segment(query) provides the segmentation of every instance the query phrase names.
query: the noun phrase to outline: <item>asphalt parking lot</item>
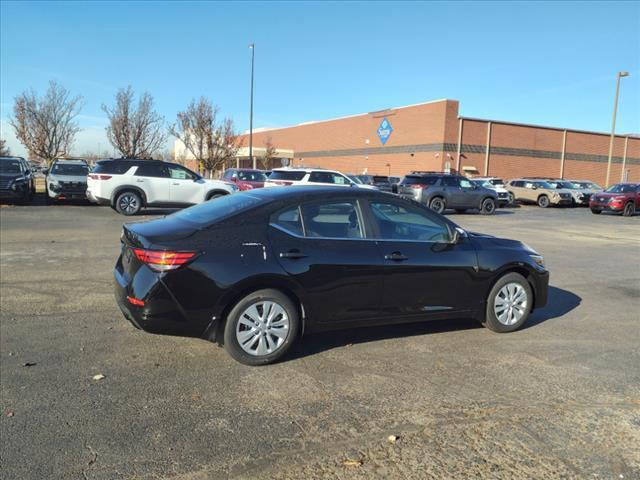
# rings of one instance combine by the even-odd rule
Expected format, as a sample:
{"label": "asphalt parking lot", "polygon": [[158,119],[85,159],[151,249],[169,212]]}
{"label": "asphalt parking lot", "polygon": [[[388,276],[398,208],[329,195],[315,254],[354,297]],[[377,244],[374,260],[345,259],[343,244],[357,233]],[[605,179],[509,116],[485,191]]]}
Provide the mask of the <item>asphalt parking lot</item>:
{"label": "asphalt parking lot", "polygon": [[465,319],[306,336],[283,363],[254,369],[234,362],[219,347],[201,340],[151,335],[134,329],[120,314],[112,295],[112,268],[119,251],[120,227],[126,219],[110,209],[83,205],[52,206],[8,206],[0,209],[0,273],[1,475],[2,479],[99,479],[320,478],[640,478],[640,217],[594,216],[586,209],[543,209],[528,207],[502,210],[490,217],[471,214],[449,215],[464,228],[525,241],[545,255],[551,278],[549,306],[534,313],[522,331],[497,335]]}

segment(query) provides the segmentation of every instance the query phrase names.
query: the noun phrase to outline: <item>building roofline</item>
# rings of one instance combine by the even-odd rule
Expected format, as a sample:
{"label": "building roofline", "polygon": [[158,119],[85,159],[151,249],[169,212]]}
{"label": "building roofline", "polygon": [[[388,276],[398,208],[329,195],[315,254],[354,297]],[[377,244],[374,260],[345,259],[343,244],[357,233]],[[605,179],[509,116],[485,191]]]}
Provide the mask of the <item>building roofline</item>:
{"label": "building roofline", "polygon": [[[362,113],[347,115],[328,119],[308,121],[286,126],[278,127],[263,127],[254,129],[252,133],[262,133],[272,131],[292,128],[340,120],[362,116],[377,114],[389,111],[421,106],[434,103],[438,103],[448,101],[458,101],[452,99],[444,98],[434,100],[396,107],[390,107],[378,110]],[[250,131],[246,130],[242,135],[248,135]]]}
{"label": "building roofline", "polygon": [[[489,122],[497,124],[512,125],[522,127],[536,128],[559,131],[564,131],[597,135],[610,136],[612,133],[590,131],[570,128],[554,127],[550,126],[515,122],[482,118],[469,117],[463,116],[458,116],[458,119],[463,120],[475,121],[488,123]],[[626,134],[616,134],[615,137],[624,138],[638,138],[637,134],[630,133]]]}

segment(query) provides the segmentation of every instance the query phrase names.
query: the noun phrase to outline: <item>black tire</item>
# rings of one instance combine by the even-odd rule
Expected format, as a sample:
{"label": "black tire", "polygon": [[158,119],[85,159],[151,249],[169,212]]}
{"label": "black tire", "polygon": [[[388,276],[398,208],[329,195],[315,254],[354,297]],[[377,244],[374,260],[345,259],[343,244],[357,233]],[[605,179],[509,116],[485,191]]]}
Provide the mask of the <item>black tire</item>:
{"label": "black tire", "polygon": [[444,198],[438,196],[431,199],[429,203],[429,207],[437,213],[441,214],[445,211],[446,207],[446,202]]}
{"label": "black tire", "polygon": [[210,194],[206,197],[206,201],[214,200],[221,197],[225,196],[224,194],[218,193],[212,193],[214,194]]}
{"label": "black tire", "polygon": [[601,214],[602,212],[601,210],[591,209],[591,212],[594,214]]}
{"label": "black tire", "polygon": [[508,192],[508,197],[510,206],[511,205],[515,205],[516,201],[515,194],[514,196],[513,192]]}
{"label": "black tire", "polygon": [[[530,313],[534,299],[532,289],[528,281],[520,274],[514,272],[508,273],[501,277],[495,284],[489,293],[486,303],[484,326],[494,332],[503,333],[514,331],[520,328],[526,321]],[[495,301],[496,297],[507,284],[517,284],[523,289],[526,295],[526,305],[523,309],[522,317],[513,323],[508,325],[499,320],[496,314]]]}
{"label": "black tire", "polygon": [[622,215],[628,217],[635,215],[635,205],[633,201],[630,201],[625,204],[622,214]]}
{"label": "black tire", "polygon": [[495,212],[496,208],[496,204],[494,199],[490,198],[485,198],[482,202],[480,208],[480,213],[484,215],[493,215]]}
{"label": "black tire", "polygon": [[[224,347],[228,354],[237,361],[246,365],[257,366],[270,364],[275,362],[285,355],[298,336],[300,325],[300,320],[298,308],[290,298],[278,290],[270,289],[264,289],[249,294],[240,300],[227,315],[224,331]],[[238,341],[237,334],[238,325],[244,312],[253,305],[259,304],[266,301],[276,303],[285,311],[289,321],[288,334],[282,343],[275,351],[263,355],[251,354],[245,351]],[[277,340],[276,336],[270,336],[271,341]],[[270,335],[263,331],[262,336]]]}
{"label": "black tire", "polygon": [[116,199],[115,206],[117,212],[123,215],[127,216],[131,216],[137,214],[141,210],[142,206],[142,200],[139,194],[134,191],[128,190],[119,193]]}
{"label": "black tire", "polygon": [[542,208],[546,208],[550,206],[550,201],[548,196],[544,194],[538,197],[537,202],[538,206]]}
{"label": "black tire", "polygon": [[459,214],[462,214],[466,212],[466,209],[462,208],[461,210],[461,208],[457,208],[456,210],[455,208],[455,212]]}

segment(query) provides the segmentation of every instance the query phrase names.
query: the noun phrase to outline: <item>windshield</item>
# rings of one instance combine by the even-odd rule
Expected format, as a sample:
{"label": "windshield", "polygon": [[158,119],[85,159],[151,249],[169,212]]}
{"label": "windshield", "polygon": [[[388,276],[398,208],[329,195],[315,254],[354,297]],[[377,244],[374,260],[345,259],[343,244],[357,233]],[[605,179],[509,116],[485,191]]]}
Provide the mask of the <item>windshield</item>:
{"label": "windshield", "polygon": [[633,184],[617,184],[612,186],[605,190],[606,193],[632,193],[636,191],[637,185]]}
{"label": "windshield", "polygon": [[201,225],[207,225],[231,216],[243,211],[247,210],[256,205],[264,203],[264,199],[243,192],[221,197],[214,200],[210,200],[200,204],[177,212],[171,215],[177,218],[193,223]]}
{"label": "windshield", "polygon": [[491,189],[497,184],[494,184],[490,181],[486,180],[471,180],[472,182],[473,183],[482,187]]}
{"label": "windshield", "polygon": [[590,189],[601,190],[602,188],[598,185],[594,183],[588,182],[575,182],[573,183],[579,187],[579,188]]}
{"label": "windshield", "polygon": [[21,171],[20,162],[17,160],[2,160],[0,163],[0,173],[7,174],[18,174],[22,173]]}
{"label": "windshield", "polygon": [[240,180],[244,181],[248,181],[263,182],[266,180],[266,176],[263,172],[257,171],[238,171],[237,175]]}
{"label": "windshield", "polygon": [[86,176],[88,173],[88,169],[86,165],[74,164],[61,164],[57,163],[52,167],[51,173],[55,175],[81,176]]}
{"label": "windshield", "polygon": [[578,188],[570,182],[556,181],[552,181],[548,182],[553,188],[562,189],[562,188],[567,189],[573,189]]}

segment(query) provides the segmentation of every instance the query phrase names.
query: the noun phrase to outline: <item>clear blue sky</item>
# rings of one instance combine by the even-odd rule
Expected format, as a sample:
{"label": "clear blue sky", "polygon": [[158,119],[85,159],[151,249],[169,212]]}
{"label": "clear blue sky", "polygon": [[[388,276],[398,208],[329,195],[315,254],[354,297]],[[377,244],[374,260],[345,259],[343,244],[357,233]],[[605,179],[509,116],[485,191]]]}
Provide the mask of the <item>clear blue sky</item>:
{"label": "clear blue sky", "polygon": [[632,76],[623,79],[617,132],[640,132],[640,6],[639,2],[405,3],[383,1],[342,3],[278,2],[243,3],[169,2],[2,2],[0,52],[2,137],[7,139],[14,152],[23,153],[6,122],[12,111],[13,98],[27,87],[43,93],[52,78],[86,99],[80,122],[85,130],[76,141],[76,154],[106,146],[102,103],[111,103],[117,88],[132,85],[136,91],[147,90],[155,96],[158,109],[170,121],[193,97],[208,96],[243,130],[248,128],[250,51],[247,44],[256,42],[255,127],[280,126],[444,98],[460,100],[461,115],[600,131],[609,131],[617,70],[628,70]]}

